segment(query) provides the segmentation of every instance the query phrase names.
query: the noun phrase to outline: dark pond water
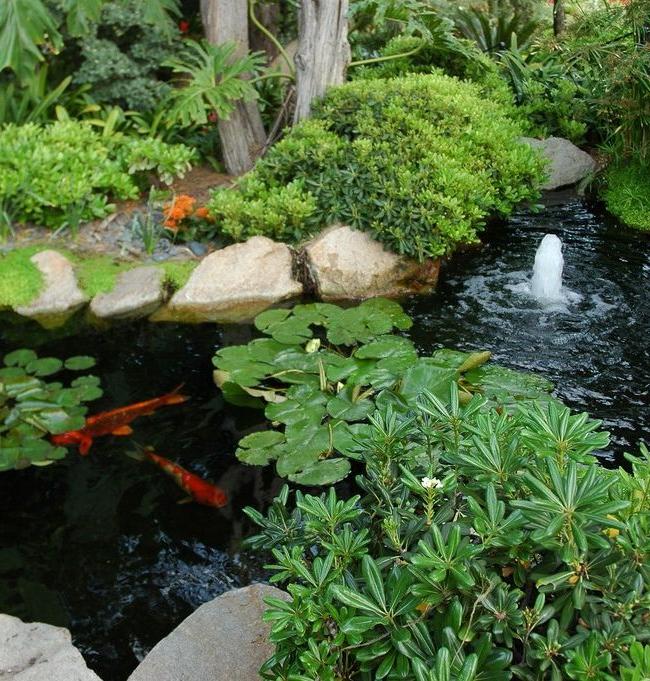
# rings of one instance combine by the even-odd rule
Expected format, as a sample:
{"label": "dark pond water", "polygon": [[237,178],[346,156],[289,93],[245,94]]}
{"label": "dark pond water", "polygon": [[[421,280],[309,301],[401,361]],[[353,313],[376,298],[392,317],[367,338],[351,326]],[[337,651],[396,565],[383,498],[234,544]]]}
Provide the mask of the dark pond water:
{"label": "dark pond water", "polygon": [[[544,210],[537,214],[519,213],[505,227],[494,227],[486,236],[489,247],[457,256],[444,271],[437,292],[431,297],[412,300],[406,308],[416,321],[410,334],[423,352],[440,346],[492,350],[495,361],[515,369],[540,372],[555,383],[557,395],[575,410],[584,410],[604,421],[604,428],[612,433],[611,457],[619,457],[624,450],[636,449],[638,442],[650,433],[650,235],[627,230],[571,195],[551,194]],[[530,279],[536,248],[546,232],[558,235],[564,244],[564,285],[582,298],[579,302],[548,310],[518,290]]]}
{"label": "dark pond water", "polygon": [[[96,355],[105,395],[92,409],[108,408],[156,396],[183,382],[191,401],[137,421],[134,438],[139,444],[155,446],[160,453],[213,480],[229,492],[231,504],[221,511],[176,503],[182,495],[174,484],[154,467],[124,456],[134,446],[130,438],[97,439],[89,457],[70,456],[58,466],[5,473],[0,476],[0,611],[69,627],[89,664],[106,681],[123,681],[145,653],[198,605],[228,589],[264,577],[259,558],[241,553],[241,539],[254,529],[240,511],[246,504],[264,508],[281,486],[271,471],[239,466],[233,455],[238,438],[256,425],[259,415],[225,406],[212,384],[210,359],[220,345],[247,342],[249,328],[220,329],[213,326],[138,325],[57,338],[0,320],[0,352],[26,345],[59,357],[82,353]],[[488,247],[458,256],[445,271],[436,294],[406,303],[416,322],[410,334],[423,352],[443,346],[492,350],[497,361],[512,368],[539,371],[557,383],[557,394],[571,406],[602,419],[613,435],[611,458],[635,447],[650,426],[650,367],[648,286],[650,278],[650,241],[640,234],[626,232],[569,196],[558,205],[549,204],[540,215],[518,214],[507,227],[493,228],[487,235]],[[583,298],[562,310],[548,311],[514,290],[528,277],[538,240],[547,232],[557,233],[565,243],[566,285]]]}

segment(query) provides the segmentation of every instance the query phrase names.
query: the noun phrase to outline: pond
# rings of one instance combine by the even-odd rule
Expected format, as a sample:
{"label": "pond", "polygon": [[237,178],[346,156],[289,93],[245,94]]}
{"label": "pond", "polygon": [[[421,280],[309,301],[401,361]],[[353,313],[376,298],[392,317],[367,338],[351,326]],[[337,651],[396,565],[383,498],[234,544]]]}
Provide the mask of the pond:
{"label": "pond", "polygon": [[[241,539],[253,530],[240,509],[249,504],[263,509],[282,485],[272,471],[241,466],[234,458],[235,442],[259,423],[259,414],[224,405],[211,380],[211,357],[219,346],[250,340],[250,327],[151,325],[145,322],[116,328],[102,334],[88,330],[69,337],[57,337],[3,322],[0,328],[0,353],[25,345],[54,356],[95,355],[105,394],[92,410],[122,405],[159,395],[182,383],[191,400],[138,421],[132,438],[99,438],[88,457],[72,455],[57,466],[4,473],[0,477],[0,611],[69,627],[88,662],[105,681],[123,681],[147,651],[201,603],[226,590],[265,577],[261,559],[241,552]],[[422,352],[442,347],[492,350],[497,361],[514,369],[539,371],[556,383],[558,396],[574,409],[585,410],[603,421],[614,437],[607,456],[613,464],[625,450],[634,450],[650,424],[650,349],[647,342],[650,314],[646,298],[650,274],[650,241],[641,234],[626,232],[573,197],[557,195],[541,214],[520,213],[506,226],[493,227],[486,236],[487,248],[458,255],[444,272],[436,294],[406,302],[415,322],[410,334]],[[560,310],[547,310],[517,290],[529,275],[537,243],[548,232],[559,234],[565,245],[565,285],[582,298]],[[182,496],[177,487],[155,467],[125,455],[134,449],[134,442],[155,447],[161,453],[226,488],[232,503],[220,510],[176,503]]]}

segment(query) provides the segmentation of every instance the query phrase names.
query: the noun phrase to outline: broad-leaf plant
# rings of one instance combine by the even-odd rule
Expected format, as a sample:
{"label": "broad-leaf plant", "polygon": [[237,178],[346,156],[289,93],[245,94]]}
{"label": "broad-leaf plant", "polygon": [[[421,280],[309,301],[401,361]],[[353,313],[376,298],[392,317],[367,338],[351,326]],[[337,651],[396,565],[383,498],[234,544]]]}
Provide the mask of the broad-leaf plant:
{"label": "broad-leaf plant", "polygon": [[36,465],[45,466],[65,457],[66,448],[54,446],[47,436],[81,428],[85,425],[86,403],[102,396],[98,378],[90,375],[82,375],[72,379],[67,385],[59,381],[54,381],[50,378],[60,372],[82,372],[95,365],[94,358],[86,356],[76,356],[63,361],[53,357],[38,357],[34,350],[22,349],[6,354],[0,367],[0,471]]}

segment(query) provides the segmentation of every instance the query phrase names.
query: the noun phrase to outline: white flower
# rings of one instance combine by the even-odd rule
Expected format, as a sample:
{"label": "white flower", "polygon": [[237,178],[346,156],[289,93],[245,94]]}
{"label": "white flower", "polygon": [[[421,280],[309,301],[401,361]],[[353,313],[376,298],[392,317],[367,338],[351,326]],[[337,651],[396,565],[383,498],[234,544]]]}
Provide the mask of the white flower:
{"label": "white flower", "polygon": [[319,350],[321,343],[320,339],[316,338],[308,341],[305,346],[305,352],[311,354],[316,352]]}
{"label": "white flower", "polygon": [[424,477],[421,481],[422,486],[426,489],[430,489],[434,488],[438,489],[442,487],[443,483],[439,479],[435,478]]}

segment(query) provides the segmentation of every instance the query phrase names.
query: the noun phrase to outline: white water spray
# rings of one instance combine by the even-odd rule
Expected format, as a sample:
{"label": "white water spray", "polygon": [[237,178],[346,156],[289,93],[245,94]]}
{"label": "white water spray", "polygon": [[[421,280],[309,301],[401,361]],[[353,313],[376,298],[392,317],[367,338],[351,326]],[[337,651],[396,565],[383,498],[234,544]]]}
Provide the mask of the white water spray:
{"label": "white water spray", "polygon": [[564,263],[562,252],[562,242],[555,234],[545,234],[536,252],[530,289],[531,295],[539,301],[545,303],[565,302],[566,296],[562,286],[562,278]]}

